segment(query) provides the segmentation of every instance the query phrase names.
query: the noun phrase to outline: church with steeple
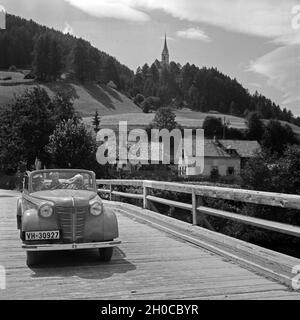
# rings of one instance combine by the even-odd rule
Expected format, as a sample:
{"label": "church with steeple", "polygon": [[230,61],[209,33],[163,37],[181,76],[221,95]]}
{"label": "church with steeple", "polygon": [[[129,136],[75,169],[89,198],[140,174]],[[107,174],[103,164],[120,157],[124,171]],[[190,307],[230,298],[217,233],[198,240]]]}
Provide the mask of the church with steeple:
{"label": "church with steeple", "polygon": [[169,66],[169,51],[167,45],[167,38],[165,33],[165,38],[164,47],[162,52],[161,65],[163,67]]}

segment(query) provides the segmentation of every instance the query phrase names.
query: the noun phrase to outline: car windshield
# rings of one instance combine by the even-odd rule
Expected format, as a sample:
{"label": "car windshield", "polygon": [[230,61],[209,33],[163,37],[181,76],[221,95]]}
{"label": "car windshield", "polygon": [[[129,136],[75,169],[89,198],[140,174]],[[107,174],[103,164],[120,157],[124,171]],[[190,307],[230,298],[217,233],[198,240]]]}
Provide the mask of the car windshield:
{"label": "car windshield", "polygon": [[33,192],[41,191],[46,190],[71,189],[82,190],[94,190],[93,178],[91,174],[73,171],[53,171],[49,172],[42,172],[36,173],[32,175],[32,188]]}

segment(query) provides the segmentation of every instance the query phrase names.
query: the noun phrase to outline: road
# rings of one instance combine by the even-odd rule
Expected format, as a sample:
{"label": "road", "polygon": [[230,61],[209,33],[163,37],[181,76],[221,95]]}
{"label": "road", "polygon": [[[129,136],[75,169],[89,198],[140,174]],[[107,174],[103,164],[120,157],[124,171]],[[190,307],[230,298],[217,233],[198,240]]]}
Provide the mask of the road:
{"label": "road", "polygon": [[25,263],[26,255],[21,246],[16,227],[15,215],[16,211],[16,193],[0,193],[0,265],[4,266],[6,271],[6,290],[0,290],[0,299],[187,299],[300,299],[300,294],[291,291],[282,285],[252,272],[196,246],[177,239],[144,223],[139,222],[125,215],[118,213],[120,236],[122,243],[115,251],[111,263],[104,263],[98,260],[97,251],[85,251],[44,253],[43,262],[38,268],[28,268]]}

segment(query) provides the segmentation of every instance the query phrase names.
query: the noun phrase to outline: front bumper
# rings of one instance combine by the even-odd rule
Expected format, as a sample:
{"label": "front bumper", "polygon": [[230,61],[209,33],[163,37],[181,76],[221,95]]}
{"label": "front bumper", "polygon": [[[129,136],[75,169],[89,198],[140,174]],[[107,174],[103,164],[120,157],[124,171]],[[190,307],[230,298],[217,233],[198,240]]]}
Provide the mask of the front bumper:
{"label": "front bumper", "polygon": [[87,243],[81,243],[59,244],[46,244],[32,245],[22,244],[22,248],[27,251],[48,251],[69,250],[75,250],[86,249],[105,248],[112,247],[116,246],[122,242],[118,240],[114,240],[116,241],[97,242]]}

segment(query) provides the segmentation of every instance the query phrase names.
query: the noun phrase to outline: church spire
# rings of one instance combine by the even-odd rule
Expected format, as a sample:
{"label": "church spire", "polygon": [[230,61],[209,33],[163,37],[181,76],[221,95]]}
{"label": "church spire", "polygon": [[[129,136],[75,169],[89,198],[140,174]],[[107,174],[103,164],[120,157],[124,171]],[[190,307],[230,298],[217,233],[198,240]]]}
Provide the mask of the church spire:
{"label": "church spire", "polygon": [[165,40],[163,52],[164,51],[168,53],[167,41],[166,32],[165,34]]}
{"label": "church spire", "polygon": [[165,32],[165,38],[164,47],[162,53],[162,65],[169,65],[169,53],[167,45],[167,37]]}

